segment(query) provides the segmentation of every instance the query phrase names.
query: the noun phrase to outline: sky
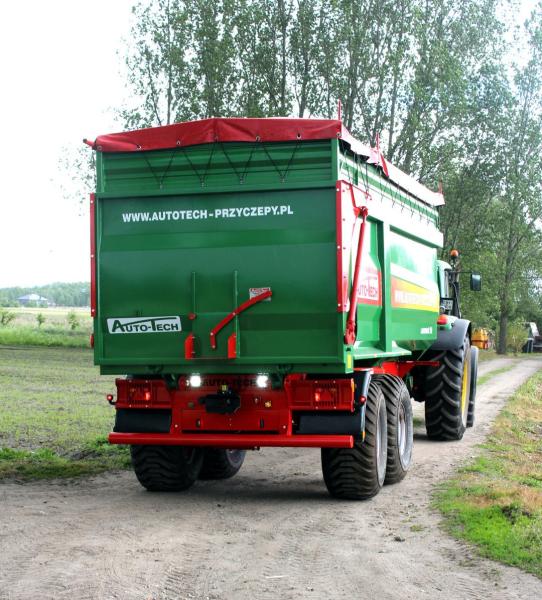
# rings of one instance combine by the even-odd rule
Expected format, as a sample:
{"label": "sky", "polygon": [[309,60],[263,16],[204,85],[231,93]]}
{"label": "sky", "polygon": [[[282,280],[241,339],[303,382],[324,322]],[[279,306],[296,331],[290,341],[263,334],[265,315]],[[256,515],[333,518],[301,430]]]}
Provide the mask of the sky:
{"label": "sky", "polygon": [[[89,227],[87,213],[76,199],[67,200],[62,192],[70,175],[59,166],[62,159],[74,152],[85,136],[92,140],[100,134],[118,131],[119,126],[114,117],[114,109],[120,107],[126,98],[122,59],[123,42],[129,37],[132,0],[26,0],[22,2],[0,1],[0,179],[0,287],[41,285],[58,281],[89,281]],[[526,18],[535,0],[523,0],[518,13],[518,22]]]}
{"label": "sky", "polygon": [[44,0],[20,2],[0,2],[0,9],[0,182],[0,287],[40,285],[57,281],[89,281],[89,221],[77,200],[66,200],[61,190],[64,179],[70,177],[58,167],[62,156],[78,147],[84,137],[93,138],[100,134],[118,130],[113,114],[125,97],[124,80],[121,75],[122,61],[116,54],[130,30],[132,0]]}

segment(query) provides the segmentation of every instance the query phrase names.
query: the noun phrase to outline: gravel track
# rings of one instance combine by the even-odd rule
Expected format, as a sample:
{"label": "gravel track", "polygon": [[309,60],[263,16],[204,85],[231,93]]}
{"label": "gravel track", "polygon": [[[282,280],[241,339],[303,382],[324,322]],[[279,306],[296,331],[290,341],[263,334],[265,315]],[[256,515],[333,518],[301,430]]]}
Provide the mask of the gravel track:
{"label": "gravel track", "polygon": [[[0,485],[0,596],[1,600],[45,599],[251,600],[311,598],[317,600],[363,597],[369,599],[542,599],[542,581],[516,570],[477,557],[474,551],[445,535],[439,528],[439,515],[428,507],[433,486],[453,473],[455,467],[473,456],[506,398],[542,365],[542,360],[497,359],[480,365],[479,375],[510,365],[513,369],[492,378],[478,390],[476,425],[461,442],[429,442],[420,428],[415,431],[414,465],[403,483],[387,487],[369,502],[336,501],[328,497],[321,476],[319,451],[311,449],[267,449],[249,454],[240,473],[230,481],[200,482],[185,494],[161,494],[144,492],[131,472],[114,473],[88,479],[23,484],[8,483]],[[423,406],[416,406],[415,414],[423,414]]]}

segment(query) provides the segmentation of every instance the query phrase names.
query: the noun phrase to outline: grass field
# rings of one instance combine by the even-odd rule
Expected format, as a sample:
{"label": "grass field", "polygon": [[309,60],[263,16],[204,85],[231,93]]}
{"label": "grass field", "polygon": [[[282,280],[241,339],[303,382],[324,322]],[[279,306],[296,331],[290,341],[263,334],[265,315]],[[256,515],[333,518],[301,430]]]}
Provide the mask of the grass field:
{"label": "grass field", "polygon": [[495,421],[490,435],[483,446],[481,455],[472,463],[459,471],[457,477],[443,486],[436,495],[435,502],[445,516],[445,528],[454,535],[477,545],[482,555],[515,566],[542,577],[542,372],[539,372],[521,387]]}
{"label": "grass field", "polygon": [[[21,308],[3,309],[15,315],[15,319],[5,326],[0,326],[0,345],[12,345],[72,347],[88,348],[90,334],[92,330],[92,321],[88,308]],[[70,325],[68,316],[71,312],[75,315],[76,325],[73,330]],[[42,315],[45,320],[40,326],[38,322],[38,315]]]}
{"label": "grass field", "polygon": [[93,366],[91,350],[76,348],[37,348],[0,346],[0,478],[43,478],[55,476],[61,477],[95,473],[108,469],[125,467],[129,464],[127,448],[107,445],[106,438],[114,419],[114,411],[106,402],[105,395],[114,391],[114,377],[99,376],[99,369]]}

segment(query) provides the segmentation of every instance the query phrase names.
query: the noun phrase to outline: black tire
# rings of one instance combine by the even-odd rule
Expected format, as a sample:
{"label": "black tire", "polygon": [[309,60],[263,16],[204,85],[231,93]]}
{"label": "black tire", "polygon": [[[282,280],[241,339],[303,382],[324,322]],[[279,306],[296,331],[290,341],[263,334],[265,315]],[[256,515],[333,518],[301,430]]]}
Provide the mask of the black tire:
{"label": "black tire", "polygon": [[368,393],[365,416],[365,440],[356,439],[353,448],[322,448],[321,457],[323,475],[326,486],[330,494],[336,498],[361,500],[373,497],[380,491],[385,479],[387,452],[387,426],[386,405],[383,393],[378,384],[371,382]]}
{"label": "black tire", "polygon": [[246,454],[246,450],[234,450],[210,448],[205,448],[203,463],[198,479],[205,480],[227,479],[233,477],[240,469],[244,461]]}
{"label": "black tire", "polygon": [[463,437],[467,424],[467,418],[469,402],[471,362],[471,348],[469,339],[467,334],[460,348],[438,352],[431,356],[430,360],[441,362],[439,367],[426,369],[424,385],[425,407],[425,421],[427,434],[430,439],[441,440],[459,440]]}
{"label": "black tire", "polygon": [[475,346],[471,346],[471,362],[470,385],[470,389],[467,418],[466,427],[468,428],[473,426],[475,421],[475,406],[477,387],[477,373],[478,367],[479,349]]}
{"label": "black tire", "polygon": [[385,484],[392,484],[400,482],[405,476],[411,464],[413,443],[413,413],[410,395],[406,386],[401,378],[389,375],[373,376],[373,380],[380,385],[386,401],[387,421],[387,463]]}
{"label": "black tire", "polygon": [[202,465],[204,453],[204,449],[180,446],[157,446],[131,445],[131,452],[132,464],[137,478],[143,487],[150,491],[182,491],[191,487],[197,479]]}

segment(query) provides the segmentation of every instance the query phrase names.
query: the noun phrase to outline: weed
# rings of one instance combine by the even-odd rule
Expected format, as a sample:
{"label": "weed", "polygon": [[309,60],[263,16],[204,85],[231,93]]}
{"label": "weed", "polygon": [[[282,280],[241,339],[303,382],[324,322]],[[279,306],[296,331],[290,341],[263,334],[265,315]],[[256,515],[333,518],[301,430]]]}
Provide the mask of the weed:
{"label": "weed", "polygon": [[11,312],[6,309],[2,308],[0,308],[0,324],[3,328],[4,327],[8,325],[14,320],[16,316],[15,313]]}
{"label": "weed", "polygon": [[442,486],[435,495],[435,502],[445,516],[445,527],[456,537],[475,543],[483,555],[521,568],[542,578],[542,466],[540,459],[542,444],[539,427],[542,420],[542,370],[523,385],[496,419],[491,433],[482,447],[482,454],[469,465],[460,469],[456,477]]}
{"label": "weed", "polygon": [[70,311],[67,316],[67,320],[69,327],[71,331],[75,331],[79,326],[80,325],[78,316],[77,315],[74,311]]}

